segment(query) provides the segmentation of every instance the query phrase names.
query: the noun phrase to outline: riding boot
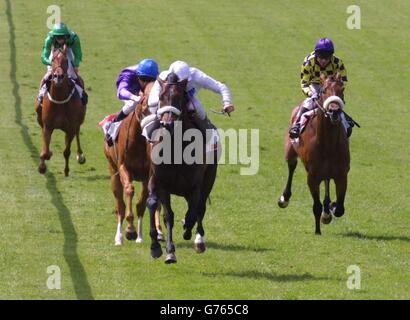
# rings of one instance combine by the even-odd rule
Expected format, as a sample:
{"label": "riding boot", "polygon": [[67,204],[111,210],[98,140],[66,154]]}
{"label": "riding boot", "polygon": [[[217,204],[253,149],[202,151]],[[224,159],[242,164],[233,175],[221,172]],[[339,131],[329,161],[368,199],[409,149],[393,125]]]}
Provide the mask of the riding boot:
{"label": "riding boot", "polygon": [[290,138],[295,139],[299,137],[300,133],[300,123],[298,122],[296,123],[290,128],[289,133]]}
{"label": "riding boot", "polygon": [[82,78],[77,74],[77,79],[76,77],[75,81],[82,89],[85,89],[84,84],[84,82]]}
{"label": "riding boot", "polygon": [[127,114],[126,114],[121,110],[116,117],[112,122],[117,122],[122,121],[125,117],[126,119]]}
{"label": "riding boot", "polygon": [[77,74],[77,78],[75,79],[75,83],[83,89],[81,96],[81,100],[83,105],[86,106],[88,102],[88,95],[85,90],[84,83],[83,79]]}
{"label": "riding boot", "polygon": [[304,107],[301,107],[297,118],[293,126],[290,128],[289,133],[290,138],[295,139],[299,137],[301,129],[301,126],[300,121],[302,117],[302,115],[308,111],[309,111],[309,109]]}
{"label": "riding boot", "polygon": [[347,138],[349,138],[351,136],[353,127],[355,126],[355,123],[353,119],[345,113],[343,111],[342,116],[342,120],[343,124],[346,129]]}

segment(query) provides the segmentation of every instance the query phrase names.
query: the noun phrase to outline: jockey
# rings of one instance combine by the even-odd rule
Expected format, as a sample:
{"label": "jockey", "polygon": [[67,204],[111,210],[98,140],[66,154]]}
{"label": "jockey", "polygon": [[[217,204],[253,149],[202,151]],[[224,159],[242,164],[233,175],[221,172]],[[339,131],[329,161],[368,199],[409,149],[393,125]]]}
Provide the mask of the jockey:
{"label": "jockey", "polygon": [[[142,97],[142,93],[147,84],[156,80],[159,73],[158,65],[154,59],[144,59],[136,65],[130,66],[123,69],[118,76],[116,84],[117,88],[117,97],[121,100],[125,102],[124,105],[112,123],[121,121],[136,108]],[[107,132],[106,137],[107,144],[110,146],[114,143],[110,133],[111,132]]]}
{"label": "jockey", "polygon": [[133,112],[141,99],[140,92],[143,92],[146,85],[151,82],[155,81],[159,73],[158,64],[152,59],[144,59],[136,65],[130,66],[122,70],[119,75],[116,83],[117,89],[117,97],[121,100],[125,101],[125,103],[121,110],[113,122],[122,121],[129,113]]}
{"label": "jockey", "polygon": [[84,90],[84,83],[82,79],[78,74],[78,69],[82,58],[82,54],[80,40],[78,36],[75,32],[69,30],[67,26],[63,23],[59,23],[54,26],[47,36],[42,50],[41,59],[43,64],[47,65],[47,72],[41,81],[37,105],[41,106],[44,95],[47,89],[46,82],[50,77],[52,70],[52,54],[51,50],[53,45],[56,48],[61,48],[65,43],[68,48],[67,52],[68,56],[69,64],[67,73],[69,78],[74,80],[76,84],[76,87],[81,97],[83,105],[87,105],[88,97]]}
{"label": "jockey", "polygon": [[[223,106],[223,112],[229,114],[234,111],[234,107],[229,89],[227,85],[212,78],[199,69],[189,66],[186,62],[180,61],[176,61],[172,63],[167,71],[163,71],[159,76],[159,79],[166,80],[168,74],[172,72],[176,74],[180,82],[186,80],[188,81],[186,88],[190,101],[187,108],[193,113],[193,120],[196,126],[203,132],[208,128],[208,121],[205,110],[197,96],[198,91],[202,88],[210,90],[221,95]],[[156,81],[151,91],[148,101],[150,112],[155,114],[158,108],[159,104],[160,84]]]}
{"label": "jockey", "polygon": [[[321,92],[320,79],[320,74],[323,73],[327,76],[335,75],[340,71],[345,86],[347,81],[346,69],[341,59],[333,55],[334,51],[334,46],[332,42],[329,38],[320,38],[316,44],[314,51],[305,57],[301,70],[301,80],[300,84],[303,92],[307,97],[304,101],[299,111],[294,124],[289,131],[290,137],[294,139],[299,137],[301,128],[301,125],[304,121],[303,117],[306,112],[314,109],[317,107],[315,102],[319,97]],[[342,121],[345,127],[348,131],[348,136],[350,136],[352,124],[348,123],[344,113],[342,113]]]}

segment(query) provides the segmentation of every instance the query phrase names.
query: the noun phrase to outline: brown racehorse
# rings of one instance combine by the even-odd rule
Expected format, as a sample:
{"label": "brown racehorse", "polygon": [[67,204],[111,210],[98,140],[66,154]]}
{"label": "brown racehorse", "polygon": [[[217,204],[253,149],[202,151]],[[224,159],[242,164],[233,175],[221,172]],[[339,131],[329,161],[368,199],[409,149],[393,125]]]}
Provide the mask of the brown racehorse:
{"label": "brown racehorse", "polygon": [[[108,161],[111,178],[112,191],[116,200],[117,232],[115,236],[115,245],[122,245],[123,242],[121,229],[124,218],[126,218],[128,225],[126,231],[126,238],[129,240],[134,240],[138,243],[143,242],[142,231],[142,220],[146,206],[146,202],[148,195],[148,182],[150,170],[150,145],[142,135],[141,122],[142,118],[149,113],[146,103],[148,95],[154,82],[146,84],[141,102],[132,114],[125,118],[119,129],[118,138],[117,142],[110,146],[105,142],[104,151]],[[134,225],[134,216],[132,210],[132,201],[134,194],[133,180],[141,181],[142,187],[140,196],[137,202],[136,208],[138,220],[138,233]],[[162,240],[162,233],[159,221],[159,209],[156,213],[156,224],[159,240]],[[125,191],[126,205],[124,202],[123,195]]]}
{"label": "brown racehorse", "polygon": [[[165,159],[169,155],[169,161],[158,161],[155,150],[161,142],[167,143],[163,140],[157,140],[153,147],[152,157],[152,174],[149,185],[150,195],[147,203],[150,211],[151,220],[151,256],[158,259],[162,254],[162,250],[157,238],[153,216],[159,199],[163,206],[165,222],[167,230],[167,239],[165,263],[176,263],[175,248],[172,237],[172,233],[174,222],[174,213],[171,207],[171,194],[184,197],[188,204],[188,210],[185,216],[183,238],[187,240],[191,239],[193,226],[197,224],[194,246],[196,252],[201,253],[205,251],[203,220],[206,209],[206,201],[212,189],[217,174],[217,150],[214,151],[214,156],[209,160],[188,163],[186,155],[187,145],[199,143],[194,135],[194,142],[188,141],[174,133],[181,132],[184,137],[188,130],[192,133],[197,131],[202,138],[202,133],[194,127],[187,110],[188,97],[186,93],[187,80],[179,82],[176,74],[170,73],[165,81],[158,80],[161,86],[160,99],[160,107],[157,113],[160,117],[161,125],[159,132],[170,138],[167,144],[169,154],[165,151],[161,152]],[[200,140],[199,150],[203,150],[204,146],[202,140]],[[204,151],[199,157],[207,157]]]}
{"label": "brown racehorse", "polygon": [[71,152],[71,142],[76,136],[77,146],[77,159],[80,164],[84,164],[86,159],[81,148],[80,139],[80,127],[84,120],[86,112],[86,107],[82,104],[81,99],[74,85],[67,75],[68,66],[67,51],[66,44],[63,48],[57,49],[53,49],[52,70],[52,79],[48,90],[43,99],[41,114],[41,119],[39,113],[38,121],[42,129],[42,139],[43,137],[42,150],[40,156],[40,163],[38,169],[40,173],[44,174],[47,168],[44,160],[50,160],[52,154],[50,147],[51,137],[54,129],[60,129],[65,132],[65,148],[64,150],[65,166],[64,172],[67,177],[69,174],[69,159]]}
{"label": "brown racehorse", "polygon": [[[288,179],[283,194],[279,199],[278,204],[281,208],[287,207],[291,194],[292,179],[297,163],[297,157],[300,157],[308,174],[307,181],[313,200],[313,211],[315,219],[315,234],[321,234],[320,221],[326,224],[330,223],[333,215],[340,217],[345,213],[344,203],[347,186],[347,177],[350,167],[349,142],[343,125],[341,121],[341,115],[344,104],[342,99],[344,89],[340,74],[333,77],[321,76],[322,95],[317,103],[316,115],[308,122],[297,143],[291,141],[287,133],[285,140],[285,157],[288,164]],[[330,202],[329,183],[332,178],[335,182],[336,188],[336,202]],[[325,197],[322,205],[320,198],[320,185],[323,180],[325,184]],[[290,125],[292,124],[300,105],[293,110]]]}

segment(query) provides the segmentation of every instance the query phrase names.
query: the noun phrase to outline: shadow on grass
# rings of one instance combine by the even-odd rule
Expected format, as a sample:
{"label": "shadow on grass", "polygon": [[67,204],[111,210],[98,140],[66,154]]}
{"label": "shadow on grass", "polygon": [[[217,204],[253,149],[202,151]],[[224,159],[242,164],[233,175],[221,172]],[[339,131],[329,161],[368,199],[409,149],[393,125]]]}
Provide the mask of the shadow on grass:
{"label": "shadow on grass", "polygon": [[231,277],[248,278],[254,280],[259,280],[259,279],[277,282],[283,282],[306,281],[318,281],[323,280],[327,281],[330,280],[334,280],[327,277],[322,277],[314,276],[308,273],[298,274],[278,274],[274,272],[263,272],[252,270],[247,271],[243,271],[239,272],[234,271],[224,272],[205,272],[201,274],[209,277],[215,277],[224,276]]}
{"label": "shadow on grass", "polygon": [[[46,175],[46,186],[52,198],[52,203],[57,210],[59,218],[64,235],[64,243],[63,252],[65,260],[69,267],[71,277],[76,295],[78,299],[93,299],[91,288],[88,282],[86,273],[77,254],[77,246],[78,238],[71,218],[71,214],[58,190],[55,177],[51,172]],[[19,92],[19,84],[16,75],[17,65],[16,60],[15,31],[10,0],[6,0],[6,12],[9,28],[10,61],[11,67],[10,74],[10,78],[13,88],[12,92],[14,97],[15,118],[15,122],[20,128],[20,132],[23,140],[30,153],[31,157],[35,163],[39,153],[32,140],[28,132],[28,128],[22,121],[21,98]]]}
{"label": "shadow on grass", "polygon": [[387,241],[391,241],[398,240],[403,241],[410,242],[410,237],[404,236],[397,236],[383,235],[377,236],[371,235],[367,235],[363,233],[359,232],[348,232],[341,234],[344,237],[356,238],[366,240],[370,240]]}
{"label": "shadow on grass", "polygon": [[[234,244],[226,244],[211,242],[206,241],[206,247],[209,249],[213,249],[227,251],[245,251],[258,253],[259,252],[267,252],[274,251],[274,248],[255,248],[250,246],[246,246]],[[185,248],[192,248],[193,246],[193,242],[191,241],[185,241],[177,244],[178,247]]]}

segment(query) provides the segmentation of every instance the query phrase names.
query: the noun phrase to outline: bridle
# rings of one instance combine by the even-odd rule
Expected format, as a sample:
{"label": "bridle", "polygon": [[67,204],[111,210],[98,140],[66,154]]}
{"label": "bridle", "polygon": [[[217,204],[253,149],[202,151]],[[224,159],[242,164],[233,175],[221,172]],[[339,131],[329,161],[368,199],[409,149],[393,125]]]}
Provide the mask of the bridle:
{"label": "bridle", "polygon": [[[177,121],[178,120],[182,117],[183,111],[176,107],[172,105],[171,92],[172,91],[165,87],[168,90],[167,95],[167,99],[171,104],[166,105],[162,106],[161,105],[163,99],[161,99],[160,99],[159,103],[159,107],[157,111],[157,115],[160,120],[161,118],[161,124],[165,126],[170,125],[173,121]],[[159,81],[162,85],[163,86],[176,86],[180,88],[182,87],[181,83],[179,82],[170,82],[159,79]],[[170,113],[175,116],[175,119],[174,119],[170,121],[166,121],[162,120],[162,116],[166,113]],[[183,104],[184,94],[181,94],[177,104],[181,109]],[[161,98],[162,98],[164,94],[164,92],[160,93]]]}
{"label": "bridle", "polygon": [[[52,80],[56,82],[61,82],[68,76],[63,67],[62,64],[60,64],[54,67],[53,66],[52,75]],[[53,103],[58,104],[64,104],[68,102],[72,97],[75,91],[75,86],[73,86],[71,91],[66,99],[61,100],[57,100],[52,97],[49,91],[47,91],[47,95],[49,100]],[[56,53],[53,54],[53,61],[60,53],[63,54],[63,51],[59,48],[58,48]],[[62,72],[62,75],[56,73],[59,68]]]}
{"label": "bridle", "polygon": [[[344,102],[341,97],[340,97],[333,92],[330,96],[325,99],[321,105],[315,98],[314,102],[317,107],[323,112],[325,117],[329,117],[333,120],[334,113],[335,111],[339,112],[343,112],[344,104]],[[339,105],[339,109],[335,110],[330,109],[330,105],[332,104],[335,103]]]}

